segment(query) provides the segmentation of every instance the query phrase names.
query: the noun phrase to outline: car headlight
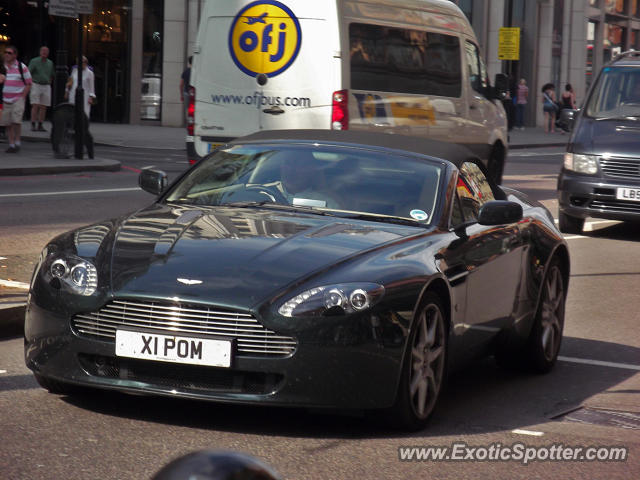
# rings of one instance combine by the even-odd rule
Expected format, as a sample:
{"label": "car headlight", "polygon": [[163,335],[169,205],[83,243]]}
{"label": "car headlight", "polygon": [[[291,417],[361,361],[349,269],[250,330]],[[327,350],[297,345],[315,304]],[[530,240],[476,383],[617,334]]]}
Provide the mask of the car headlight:
{"label": "car headlight", "polygon": [[65,255],[61,256],[55,255],[46,262],[46,267],[43,273],[53,284],[57,284],[78,295],[89,296],[93,294],[97,289],[98,283],[96,267],[90,262],[74,255]]}
{"label": "car headlight", "polygon": [[384,293],[384,286],[372,283],[347,283],[315,287],[301,293],[290,299],[280,306],[278,313],[286,317],[344,315],[363,311],[371,307],[381,299]]}
{"label": "car headlight", "polygon": [[564,168],[575,172],[589,174],[595,174],[598,170],[598,165],[596,155],[575,154],[566,152],[564,156]]}

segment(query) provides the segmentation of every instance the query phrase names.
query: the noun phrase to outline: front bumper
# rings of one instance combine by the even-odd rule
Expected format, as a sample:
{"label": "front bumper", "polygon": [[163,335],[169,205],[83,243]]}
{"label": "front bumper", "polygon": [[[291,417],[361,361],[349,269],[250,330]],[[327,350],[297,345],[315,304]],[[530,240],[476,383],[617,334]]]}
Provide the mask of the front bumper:
{"label": "front bumper", "polygon": [[284,358],[263,358],[238,355],[233,361],[232,368],[205,367],[125,358],[115,356],[115,342],[86,338],[72,330],[70,318],[41,307],[31,300],[27,308],[25,324],[25,360],[28,367],[43,377],[75,385],[137,393],[197,399],[231,403],[277,405],[315,408],[366,409],[385,408],[391,406],[395,399],[406,338],[400,329],[387,322],[384,340],[374,334],[372,328],[380,332],[380,316],[373,322],[364,316],[358,320],[358,327],[354,328],[353,319],[335,324],[321,332],[306,332],[298,338],[298,346],[293,354]]}
{"label": "front bumper", "polygon": [[606,178],[598,176],[582,175],[563,169],[558,178],[557,186],[559,205],[561,211],[573,217],[580,218],[593,217],[614,220],[640,220],[640,202],[616,199],[617,188],[640,188],[640,180]]}

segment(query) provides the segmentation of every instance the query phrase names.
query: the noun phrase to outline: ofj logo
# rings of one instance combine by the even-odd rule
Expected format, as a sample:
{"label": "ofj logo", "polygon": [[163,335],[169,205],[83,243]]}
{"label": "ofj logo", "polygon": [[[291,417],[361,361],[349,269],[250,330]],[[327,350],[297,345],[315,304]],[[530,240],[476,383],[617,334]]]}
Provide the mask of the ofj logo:
{"label": "ofj logo", "polygon": [[294,61],[298,54],[301,44],[302,37],[299,21],[290,9],[282,3],[271,0],[264,0],[251,3],[241,10],[236,16],[231,26],[229,34],[229,50],[236,65],[244,72],[253,77],[262,74],[273,77],[285,71]]}

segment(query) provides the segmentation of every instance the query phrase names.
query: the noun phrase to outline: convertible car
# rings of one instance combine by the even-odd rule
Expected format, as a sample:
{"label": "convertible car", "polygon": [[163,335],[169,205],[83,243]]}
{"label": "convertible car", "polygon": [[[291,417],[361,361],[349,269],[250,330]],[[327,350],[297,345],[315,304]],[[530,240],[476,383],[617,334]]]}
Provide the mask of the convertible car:
{"label": "convertible car", "polygon": [[539,372],[548,372],[556,361],[561,342],[570,264],[567,246],[547,209],[520,193],[489,182],[483,164],[463,147],[411,137],[360,132],[299,130],[255,133],[219,148],[168,186],[166,174],[149,167],[140,173],[140,187],[158,197],[151,205],[130,215],[75,230],[53,239],[43,250],[32,279],[25,323],[25,359],[40,385],[54,393],[70,393],[85,387],[225,402],[385,412],[396,425],[410,429],[422,428],[435,407],[448,371],[482,355],[493,354],[501,362],[521,365]]}

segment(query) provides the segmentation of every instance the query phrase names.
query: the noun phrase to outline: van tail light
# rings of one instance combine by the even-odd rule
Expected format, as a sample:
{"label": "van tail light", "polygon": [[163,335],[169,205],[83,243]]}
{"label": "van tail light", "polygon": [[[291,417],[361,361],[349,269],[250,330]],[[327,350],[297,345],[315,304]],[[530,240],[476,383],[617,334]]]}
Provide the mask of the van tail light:
{"label": "van tail light", "polygon": [[348,90],[342,90],[336,91],[332,94],[332,103],[331,126],[331,130],[347,130],[349,123],[348,100]]}
{"label": "van tail light", "polygon": [[188,136],[194,136],[195,114],[195,89],[192,85],[188,90],[189,100],[187,111],[187,130]]}

